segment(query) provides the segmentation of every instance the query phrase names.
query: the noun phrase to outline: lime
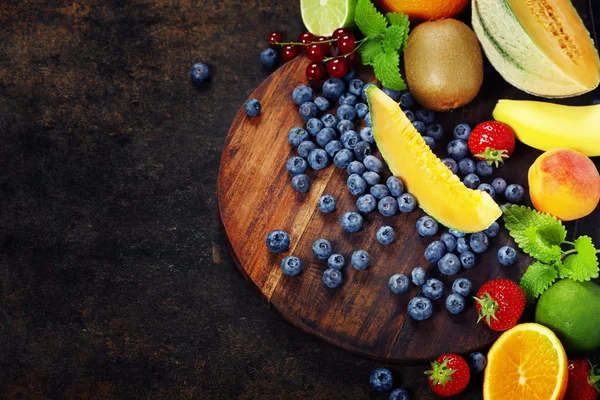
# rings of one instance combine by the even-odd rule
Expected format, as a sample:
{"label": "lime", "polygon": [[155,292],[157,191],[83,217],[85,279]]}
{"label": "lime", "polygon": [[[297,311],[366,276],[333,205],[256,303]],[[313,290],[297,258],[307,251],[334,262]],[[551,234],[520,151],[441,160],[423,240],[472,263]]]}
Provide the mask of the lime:
{"label": "lime", "polygon": [[537,305],[535,319],[537,323],[547,326],[554,331],[561,340],[566,349],[578,352],[589,352],[600,347],[600,286],[592,282],[578,282],[568,279],[564,279],[552,285],[540,298]]}
{"label": "lime", "polygon": [[354,12],[357,0],[301,0],[300,4],[301,8],[301,13],[303,22],[308,31],[318,36],[331,36],[334,31],[338,28],[345,27],[349,27],[354,25]]}

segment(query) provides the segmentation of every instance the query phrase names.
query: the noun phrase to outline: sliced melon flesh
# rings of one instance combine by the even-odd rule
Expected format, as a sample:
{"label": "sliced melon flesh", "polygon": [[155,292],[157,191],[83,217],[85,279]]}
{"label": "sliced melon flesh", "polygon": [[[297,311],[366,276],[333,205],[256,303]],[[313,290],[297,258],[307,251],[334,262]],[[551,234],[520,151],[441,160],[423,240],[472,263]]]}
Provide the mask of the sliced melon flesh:
{"label": "sliced melon flesh", "polygon": [[503,212],[488,193],[467,188],[430,149],[396,102],[373,84],[366,91],[370,110],[373,132],[376,143],[392,173],[402,179],[407,189],[418,201],[420,207],[443,225],[467,233],[478,232],[488,228]]}

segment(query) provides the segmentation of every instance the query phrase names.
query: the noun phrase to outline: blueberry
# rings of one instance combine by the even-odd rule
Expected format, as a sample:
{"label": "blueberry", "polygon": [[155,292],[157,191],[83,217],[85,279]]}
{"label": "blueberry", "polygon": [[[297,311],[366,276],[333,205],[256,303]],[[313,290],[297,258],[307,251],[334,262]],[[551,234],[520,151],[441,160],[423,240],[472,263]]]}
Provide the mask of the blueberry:
{"label": "blueberry", "polygon": [[465,300],[463,296],[453,293],[446,298],[446,307],[449,312],[453,314],[457,314],[461,313],[464,309],[465,304]]}
{"label": "blueberry", "polygon": [[462,159],[466,157],[468,153],[468,146],[466,141],[461,139],[455,139],[450,141],[447,147],[447,152],[450,157],[457,161]]}
{"label": "blueberry", "polygon": [[513,203],[519,203],[523,200],[524,194],[524,190],[522,186],[517,184],[512,184],[508,185],[504,193],[505,198],[510,202]]}
{"label": "blueberry", "polygon": [[364,119],[366,126],[371,127],[372,127],[371,115],[369,112],[365,117]]}
{"label": "blueberry", "polygon": [[486,162],[487,161],[478,161],[476,165],[476,171],[478,175],[483,176],[488,176],[492,174],[493,172],[493,167]]}
{"label": "blueberry", "polygon": [[366,90],[369,86],[373,86],[372,85],[378,86],[372,83],[368,83],[364,85],[363,86],[361,90],[361,97],[363,101],[363,102],[367,102],[366,91]]}
{"label": "blueberry", "polygon": [[494,189],[491,185],[486,183],[481,183],[477,188],[477,190],[486,192],[487,193],[493,198],[495,197],[496,193]]}
{"label": "blueberry", "polygon": [[344,78],[342,78],[344,82],[349,82],[355,78],[356,72],[354,68],[352,67],[351,66],[347,74],[342,77]]}
{"label": "blueberry", "polygon": [[362,163],[363,162],[357,161],[352,161],[347,168],[347,172],[349,175],[354,174],[362,175],[366,170],[366,169]]}
{"label": "blueberry", "polygon": [[435,140],[440,140],[443,136],[443,130],[440,124],[434,123],[436,124],[430,124],[426,125],[426,128],[425,135],[432,137]]}
{"label": "blueberry", "polygon": [[475,352],[470,354],[465,358],[470,369],[472,374],[477,374],[482,372],[486,368],[487,364],[487,359],[481,352]]}
{"label": "blueberry", "polygon": [[379,173],[383,170],[383,164],[379,159],[372,155],[368,155],[364,157],[363,163],[367,169],[367,170]]}
{"label": "blueberry", "polygon": [[365,194],[360,196],[357,200],[356,204],[358,211],[359,211],[366,214],[367,213],[373,212],[377,207],[377,200],[373,195],[369,194]]}
{"label": "blueberry", "polygon": [[327,98],[339,98],[344,92],[345,88],[345,84],[341,79],[335,78],[329,78],[324,82],[322,87],[323,93]]}
{"label": "blueberry", "polygon": [[360,134],[359,135],[362,141],[365,141],[371,144],[375,142],[373,135],[372,128],[369,127],[365,127],[360,130]]}
{"label": "blueberry", "polygon": [[468,158],[462,158],[458,163],[459,172],[464,175],[474,174],[476,171],[476,166],[474,161]]}
{"label": "blueberry", "polygon": [[398,204],[395,198],[390,196],[386,196],[379,200],[378,205],[378,210],[380,214],[387,217],[392,216],[397,213],[398,209]]}
{"label": "blueberry", "polygon": [[316,118],[312,118],[307,121],[306,125],[306,129],[310,135],[315,136],[324,128],[324,124],[323,123],[320,119]]}
{"label": "blueberry", "polygon": [[310,187],[310,179],[307,175],[303,174],[294,175],[291,181],[292,188],[297,192],[301,193],[305,193],[309,191]]}
{"label": "blueberry", "polygon": [[363,221],[363,217],[359,213],[353,212],[345,212],[340,219],[343,230],[351,233],[359,231],[362,227]]}
{"label": "blueberry", "polygon": [[432,150],[435,148],[436,143],[434,139],[429,136],[424,135],[423,138],[428,147]]}
{"label": "blueberry", "polygon": [[389,400],[411,400],[411,398],[409,394],[406,390],[401,388],[397,388],[392,391],[390,395]]}
{"label": "blueberry", "polygon": [[331,213],[335,210],[336,206],[336,200],[333,196],[329,195],[324,195],[319,199],[318,203],[318,207],[322,213]]}
{"label": "blueberry", "polygon": [[367,269],[370,265],[370,257],[368,253],[366,251],[362,250],[358,250],[354,252],[353,253],[351,259],[351,264],[355,269],[359,270],[363,270]]}
{"label": "blueberry", "polygon": [[322,169],[326,167],[328,162],[328,155],[326,151],[318,148],[311,151],[307,159],[309,165],[313,170],[317,171]]}
{"label": "blueberry", "polygon": [[362,176],[368,185],[374,185],[380,182],[380,175],[375,172],[371,171],[366,171]]}
{"label": "blueberry", "polygon": [[441,160],[446,166],[453,174],[457,174],[458,172],[458,165],[456,161],[454,159],[450,158],[445,158]]}
{"label": "blueberry", "polygon": [[271,48],[267,48],[261,52],[260,57],[261,62],[265,67],[270,69],[274,68],[278,65],[279,61],[279,56],[277,52],[273,49]]}
{"label": "blueberry", "polygon": [[453,229],[449,229],[449,233],[456,237],[457,238],[465,237],[466,235],[466,233],[458,231]]}
{"label": "blueberry", "polygon": [[311,101],[313,97],[313,90],[310,86],[302,85],[295,88],[292,93],[292,97],[294,102],[298,105],[302,105],[303,103]]}
{"label": "blueberry", "polygon": [[495,178],[492,182],[492,186],[494,189],[496,193],[502,194],[505,192],[507,185],[506,181],[502,178],[497,177],[499,178]]}
{"label": "blueberry", "polygon": [[325,150],[328,154],[331,157],[335,157],[335,156],[340,150],[344,149],[344,148],[343,144],[339,141],[337,140],[333,140],[331,141],[325,145]]}
{"label": "blueberry", "polygon": [[438,262],[438,268],[441,273],[445,275],[451,276],[456,274],[460,271],[461,263],[459,259],[456,255],[451,253],[447,253]]}
{"label": "blueberry", "polygon": [[497,254],[500,264],[504,266],[510,266],[514,264],[517,260],[517,252],[514,248],[507,246],[502,246],[504,247],[500,248]]}
{"label": "blueberry", "polygon": [[328,259],[328,267],[340,270],[344,267],[344,263],[345,261],[343,255],[339,254],[332,254]]}
{"label": "blueberry", "polygon": [[315,144],[312,142],[308,140],[301,142],[297,149],[299,156],[303,158],[307,158],[310,152],[316,148]]}
{"label": "blueberry", "polygon": [[456,247],[456,251],[460,254],[461,254],[470,250],[470,247],[465,237],[459,237],[457,240]]}
{"label": "blueberry", "polygon": [[435,118],[435,113],[431,110],[423,108],[416,111],[415,116],[417,120],[421,121],[426,124],[432,124]]}
{"label": "blueberry", "polygon": [[332,253],[332,248],[331,244],[328,240],[324,239],[318,239],[313,243],[312,248],[313,254],[317,259],[322,260],[327,260]]}
{"label": "blueberry", "polygon": [[190,71],[190,75],[193,82],[197,84],[203,83],[209,79],[210,75],[210,70],[207,64],[201,63],[196,63],[191,67]]}
{"label": "blueberry", "polygon": [[324,114],[320,118],[325,128],[336,128],[338,123],[338,118],[335,116],[331,114]]}
{"label": "blueberry", "polygon": [[414,107],[415,103],[414,99],[412,95],[409,91],[404,91],[400,97],[400,105],[402,109],[410,108]]}
{"label": "blueberry", "polygon": [[302,118],[306,121],[317,116],[318,111],[317,106],[311,101],[309,101],[302,104],[299,109],[299,113],[301,117]]}
{"label": "blueberry", "polygon": [[482,253],[486,251],[488,247],[489,243],[488,237],[482,232],[473,233],[470,237],[470,246],[473,252],[478,253]]}
{"label": "blueberry", "polygon": [[430,278],[423,284],[422,288],[422,292],[424,296],[432,300],[436,300],[442,298],[444,294],[444,286],[442,282],[434,278]]}
{"label": "blueberry", "polygon": [[426,128],[425,124],[422,121],[416,120],[412,122],[413,127],[421,134],[424,134],[426,129]]}
{"label": "blueberry", "polygon": [[453,133],[453,137],[456,139],[460,139],[466,141],[467,141],[470,136],[472,130],[470,126],[468,124],[464,123],[460,123],[454,128]]}
{"label": "blueberry", "polygon": [[355,108],[353,106],[349,105],[342,105],[340,106],[339,106],[336,112],[337,117],[342,120],[353,120],[356,118],[357,112]]}
{"label": "blueberry", "polygon": [[466,297],[470,295],[472,288],[472,284],[470,280],[466,278],[458,278],[453,282],[452,289],[453,293],[455,293],[464,297]]}
{"label": "blueberry", "polygon": [[429,216],[423,216],[417,221],[416,226],[417,232],[423,237],[430,237],[434,235],[438,232],[438,226],[439,228],[438,222]]}
{"label": "blueberry", "polygon": [[430,300],[425,297],[417,296],[410,300],[407,309],[409,315],[412,319],[420,321],[425,320],[431,317],[433,310],[432,304]]}
{"label": "blueberry", "polygon": [[335,130],[331,128],[324,128],[317,134],[316,139],[317,143],[319,146],[324,147],[330,142],[335,139],[337,135],[336,134]]}
{"label": "blueberry", "polygon": [[384,393],[382,392],[387,392],[391,390],[393,386],[393,379],[391,371],[387,369],[383,368],[378,368],[371,373],[370,380],[370,384],[373,389],[377,392]]}
{"label": "blueberry", "polygon": [[365,118],[368,113],[369,113],[369,109],[367,105],[364,103],[357,103],[355,106],[356,111],[358,119],[359,118]]}
{"label": "blueberry", "polygon": [[266,240],[266,244],[268,248],[271,252],[280,253],[286,251],[289,247],[290,242],[290,238],[286,231],[280,230],[272,230],[267,236]]}
{"label": "blueberry", "polygon": [[386,87],[383,87],[382,90],[385,94],[389,96],[390,98],[396,102],[398,102],[402,93],[401,91],[390,89]]}
{"label": "blueberry", "polygon": [[390,226],[383,226],[377,231],[376,236],[376,240],[377,238],[378,242],[384,245],[388,245],[392,243],[394,241],[395,237],[395,233],[394,229]]}
{"label": "blueberry", "polygon": [[329,101],[326,98],[322,97],[317,97],[313,101],[319,110],[323,112],[329,109],[330,107]]}
{"label": "blueberry", "polygon": [[357,98],[354,94],[348,93],[344,93],[339,97],[338,102],[341,105],[346,105],[355,106],[357,102]]}
{"label": "blueberry", "polygon": [[367,183],[359,174],[353,174],[348,177],[347,182],[347,186],[351,194],[356,196],[360,195],[364,193],[367,187]]}
{"label": "blueberry", "polygon": [[334,157],[334,161],[333,159],[334,165],[338,168],[347,168],[351,161],[353,161],[354,157],[354,153],[352,151],[345,149],[341,149]]}
{"label": "blueberry", "polygon": [[288,160],[286,164],[286,168],[289,174],[292,176],[303,174],[306,170],[308,166],[307,161],[302,158],[298,156],[294,156]]}
{"label": "blueberry", "polygon": [[355,155],[358,160],[363,161],[366,156],[371,154],[372,152],[371,146],[369,142],[365,141],[361,141],[355,146],[354,151]]}
{"label": "blueberry", "polygon": [[474,189],[478,188],[481,182],[479,176],[475,174],[469,174],[464,177],[463,182],[467,188]]}
{"label": "blueberry", "polygon": [[414,211],[417,205],[417,202],[415,198],[409,193],[405,193],[401,195],[397,199],[399,211],[403,213],[408,213]]}
{"label": "blueberry", "polygon": [[483,231],[488,237],[494,237],[499,233],[500,227],[498,223],[497,222],[493,222],[488,228]]}
{"label": "blueberry", "polygon": [[473,252],[467,250],[467,251],[462,252],[459,256],[463,268],[468,269],[472,268],[475,264],[476,259],[474,253],[471,253]]}
{"label": "blueberry", "polygon": [[399,196],[403,193],[404,189],[404,185],[400,179],[394,176],[390,176],[386,181],[386,185],[389,190],[390,194],[395,197]]}
{"label": "blueberry", "polygon": [[353,130],[348,130],[341,135],[340,140],[346,149],[353,150],[358,142],[360,141],[359,138],[358,134]]}
{"label": "blueberry", "polygon": [[309,140],[309,136],[306,130],[302,128],[296,127],[292,128],[288,131],[288,143],[294,147],[298,147],[303,141]]}
{"label": "blueberry", "polygon": [[281,268],[283,273],[288,276],[297,276],[302,270],[302,262],[298,257],[294,256],[287,256],[282,260],[281,264]]}
{"label": "blueberry", "polygon": [[343,119],[338,122],[338,123],[336,127],[337,131],[341,134],[345,133],[349,131],[353,131],[354,129],[354,123],[349,120]]}
{"label": "blueberry", "polygon": [[251,98],[245,102],[245,111],[248,117],[255,117],[259,115],[261,111],[261,106],[260,102],[256,99],[255,98]]}
{"label": "blueberry", "polygon": [[370,189],[370,193],[377,199],[381,199],[389,195],[389,190],[387,186],[382,184],[375,184],[377,185],[373,185]]}
{"label": "blueberry", "polygon": [[444,233],[443,235],[442,233],[440,240],[445,246],[447,252],[451,252],[455,250],[456,248],[456,239],[452,234],[448,233]]}
{"label": "blueberry", "polygon": [[348,92],[356,96],[361,96],[361,91],[364,84],[363,80],[358,79],[354,79],[349,82],[348,87]]}
{"label": "blueberry", "polygon": [[323,281],[326,286],[333,289],[338,287],[342,284],[343,280],[342,279],[342,275],[341,271],[338,270],[333,268],[329,268],[324,271],[323,276]]}
{"label": "blueberry", "polygon": [[427,247],[424,254],[426,260],[431,263],[435,263],[439,261],[447,252],[444,244],[440,241],[432,241]]}
{"label": "blueberry", "polygon": [[414,267],[411,273],[412,282],[417,286],[420,286],[424,284],[426,280],[426,273],[424,268],[420,267]]}
{"label": "blueberry", "polygon": [[409,289],[410,285],[410,280],[403,274],[396,274],[389,278],[389,286],[391,291],[396,294],[402,294],[406,293]]}
{"label": "blueberry", "polygon": [[415,117],[414,113],[410,110],[404,110],[404,113],[407,118],[411,123],[415,121]]}

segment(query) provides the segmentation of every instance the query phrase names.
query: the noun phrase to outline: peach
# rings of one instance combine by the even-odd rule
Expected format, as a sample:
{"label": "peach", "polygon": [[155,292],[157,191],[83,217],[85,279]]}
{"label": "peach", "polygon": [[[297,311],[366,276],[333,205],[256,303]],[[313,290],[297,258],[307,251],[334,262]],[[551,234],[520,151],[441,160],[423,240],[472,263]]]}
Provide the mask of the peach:
{"label": "peach", "polygon": [[596,167],[589,157],[574,150],[558,148],[550,150],[540,155],[529,169],[528,176],[530,196],[534,206],[537,210],[553,215],[559,219],[565,221],[574,220],[588,215],[594,211],[600,199],[600,176]]}

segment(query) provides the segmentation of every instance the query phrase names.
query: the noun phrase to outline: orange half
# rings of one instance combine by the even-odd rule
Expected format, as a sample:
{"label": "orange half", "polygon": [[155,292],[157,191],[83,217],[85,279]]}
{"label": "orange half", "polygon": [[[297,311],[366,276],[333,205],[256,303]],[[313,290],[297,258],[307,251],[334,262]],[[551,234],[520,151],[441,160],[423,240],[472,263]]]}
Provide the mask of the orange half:
{"label": "orange half", "polygon": [[518,325],[502,334],[489,351],[488,356],[488,364],[485,371],[483,393],[484,400],[559,400],[563,398],[567,387],[568,379],[568,363],[565,351],[560,341],[551,330],[539,324],[531,323],[527,323]]}

